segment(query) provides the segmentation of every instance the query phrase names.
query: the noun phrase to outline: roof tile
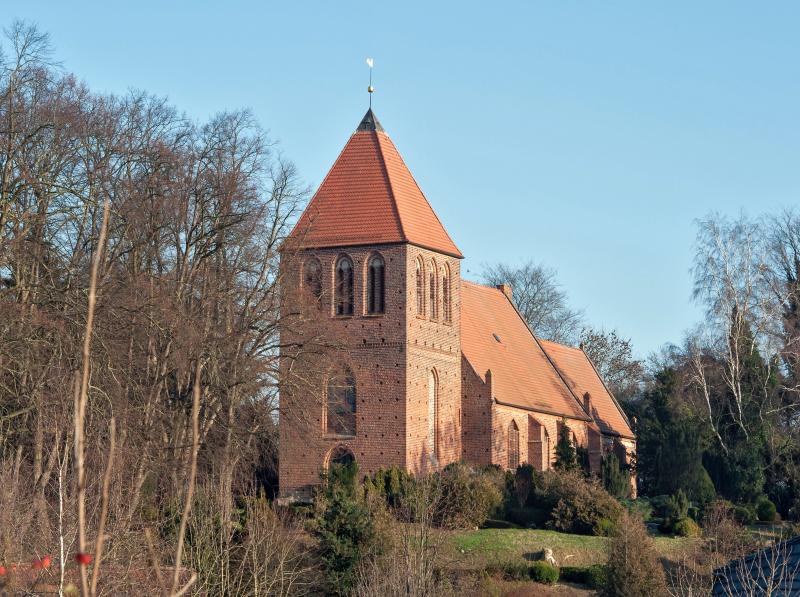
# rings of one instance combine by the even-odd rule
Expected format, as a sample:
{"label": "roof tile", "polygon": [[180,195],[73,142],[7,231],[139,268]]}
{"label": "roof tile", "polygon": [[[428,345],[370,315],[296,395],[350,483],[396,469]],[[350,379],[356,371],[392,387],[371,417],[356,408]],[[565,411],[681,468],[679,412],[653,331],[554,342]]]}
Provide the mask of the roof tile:
{"label": "roof tile", "polygon": [[462,352],[476,373],[484,380],[486,371],[491,369],[493,398],[504,403],[541,412],[546,412],[572,418],[587,419],[586,414],[551,364],[539,343],[505,294],[497,289],[462,280],[461,291],[461,332]]}
{"label": "roof tile", "polygon": [[[390,138],[384,132],[370,110],[356,132],[351,137],[288,238],[300,248],[348,246],[407,242],[460,258],[462,255],[447,233],[411,174]],[[362,125],[371,116],[371,126]]]}
{"label": "roof tile", "polygon": [[541,344],[575,395],[582,399],[585,394],[589,392],[591,405],[590,414],[602,432],[629,437],[634,437],[626,417],[605,385],[594,366],[583,350],[549,341],[542,340]]}

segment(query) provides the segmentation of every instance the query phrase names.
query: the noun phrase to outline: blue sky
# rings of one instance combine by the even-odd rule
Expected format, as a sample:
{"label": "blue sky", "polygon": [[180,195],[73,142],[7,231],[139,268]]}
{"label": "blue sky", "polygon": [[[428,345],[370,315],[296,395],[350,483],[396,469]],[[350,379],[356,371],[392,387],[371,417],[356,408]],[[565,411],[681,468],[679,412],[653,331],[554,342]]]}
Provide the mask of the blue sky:
{"label": "blue sky", "polygon": [[4,1],[5,24],[17,17],[32,21],[51,34],[58,58],[96,90],[121,93],[134,87],[167,97],[190,117],[202,119],[220,110],[249,106],[314,188],[319,183],[367,108],[367,56],[375,57],[375,111],[466,258],[463,268],[474,278],[485,262],[534,260],[556,268],[574,306],[584,308],[589,322],[629,335],[641,356],[683,335],[703,314],[690,300],[694,220],[714,211],[736,216],[741,210],[753,215],[797,204],[800,193],[800,4],[793,2],[568,2],[318,2],[171,1],[103,2]]}

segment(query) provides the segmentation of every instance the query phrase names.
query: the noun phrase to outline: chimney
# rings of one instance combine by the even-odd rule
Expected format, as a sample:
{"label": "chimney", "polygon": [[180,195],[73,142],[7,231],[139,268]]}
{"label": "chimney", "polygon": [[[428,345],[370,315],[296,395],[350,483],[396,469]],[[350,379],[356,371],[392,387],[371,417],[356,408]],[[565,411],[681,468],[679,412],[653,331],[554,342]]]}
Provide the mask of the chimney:
{"label": "chimney", "polygon": [[586,392],[583,397],[584,403],[584,407],[587,413],[591,416],[591,397],[589,392]]}
{"label": "chimney", "polygon": [[485,372],[485,385],[487,386],[490,402],[493,398],[492,379],[492,373],[490,369]]}
{"label": "chimney", "polygon": [[496,288],[502,292],[508,299],[509,301],[513,302],[513,290],[511,285],[506,283],[496,285]]}

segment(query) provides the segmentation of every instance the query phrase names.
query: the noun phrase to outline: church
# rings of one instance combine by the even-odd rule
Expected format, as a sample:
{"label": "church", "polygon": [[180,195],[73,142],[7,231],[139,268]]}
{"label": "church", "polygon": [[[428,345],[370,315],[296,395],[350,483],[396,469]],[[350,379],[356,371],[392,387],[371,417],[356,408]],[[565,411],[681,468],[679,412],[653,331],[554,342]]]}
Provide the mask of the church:
{"label": "church", "polygon": [[[623,463],[632,464],[637,444],[630,422],[582,349],[538,339],[515,308],[511,286],[489,287],[462,279],[460,267],[463,256],[414,179],[398,151],[370,108],[345,146],[286,241],[282,259],[282,321],[288,321],[281,330],[281,378],[279,417],[279,487],[283,499],[308,499],[323,470],[334,462],[356,462],[362,475],[394,465],[420,475],[457,461],[513,469],[526,462],[543,471],[553,466],[560,427],[566,424],[574,444],[588,460],[589,469],[599,475],[603,455],[613,451]],[[311,351],[308,338],[326,339]]]}

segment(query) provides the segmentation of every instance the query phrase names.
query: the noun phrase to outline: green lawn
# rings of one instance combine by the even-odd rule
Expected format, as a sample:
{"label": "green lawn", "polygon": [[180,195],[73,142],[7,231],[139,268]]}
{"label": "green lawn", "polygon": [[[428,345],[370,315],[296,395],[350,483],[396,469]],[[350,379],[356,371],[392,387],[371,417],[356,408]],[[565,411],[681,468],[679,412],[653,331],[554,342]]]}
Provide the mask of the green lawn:
{"label": "green lawn", "polygon": [[[608,538],[568,534],[546,530],[512,529],[479,529],[481,530],[450,532],[443,537],[443,551],[455,566],[461,568],[480,568],[491,562],[524,561],[545,548],[551,548],[559,565],[583,566],[605,562]],[[668,559],[692,545],[693,539],[656,536],[655,541],[660,554]]]}

